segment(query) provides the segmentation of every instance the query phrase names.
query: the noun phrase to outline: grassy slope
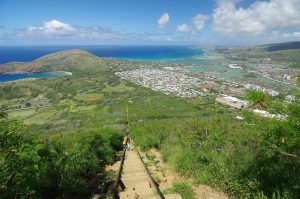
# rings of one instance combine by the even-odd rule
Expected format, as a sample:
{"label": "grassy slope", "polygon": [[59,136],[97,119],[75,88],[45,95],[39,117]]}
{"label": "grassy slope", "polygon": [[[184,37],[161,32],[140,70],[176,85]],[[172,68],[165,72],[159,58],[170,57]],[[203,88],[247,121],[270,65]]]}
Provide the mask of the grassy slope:
{"label": "grassy slope", "polygon": [[[4,106],[10,109],[14,108],[18,104],[22,105],[26,102],[35,100],[31,96],[32,85],[40,85],[32,92],[38,92],[49,100],[51,107],[18,111],[9,113],[9,115],[14,115],[19,117],[29,124],[41,124],[46,123],[51,129],[67,127],[73,126],[85,128],[89,128],[98,125],[109,125],[122,126],[126,123],[125,115],[126,105],[128,104],[130,111],[130,119],[134,122],[144,119],[148,119],[152,120],[164,118],[183,117],[191,117],[197,109],[192,104],[188,103],[184,100],[171,97],[143,88],[137,86],[114,77],[114,79],[107,77],[102,77],[101,73],[99,76],[91,76],[83,78],[73,77],[67,79],[39,80],[31,82],[23,82],[18,85],[12,83],[2,87],[0,91],[4,92],[5,88],[19,86],[27,88],[28,89],[17,90],[22,97],[17,100],[17,104],[13,102],[14,98],[10,100],[5,100]],[[44,124],[38,128],[45,128]],[[106,75],[111,74],[108,71]]]}

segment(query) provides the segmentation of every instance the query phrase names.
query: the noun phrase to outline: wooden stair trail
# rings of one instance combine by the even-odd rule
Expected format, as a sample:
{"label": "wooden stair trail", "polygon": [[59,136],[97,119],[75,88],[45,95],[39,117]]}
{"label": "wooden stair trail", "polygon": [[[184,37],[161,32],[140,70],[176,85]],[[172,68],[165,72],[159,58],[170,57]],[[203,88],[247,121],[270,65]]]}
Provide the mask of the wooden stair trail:
{"label": "wooden stair trail", "polygon": [[154,188],[151,184],[150,178],[145,170],[144,166],[135,149],[136,148],[132,148],[131,151],[127,151],[125,157],[125,159],[123,167],[122,177],[121,179],[124,184],[126,188],[124,191],[119,193],[120,199],[158,199],[160,198],[157,194]]}

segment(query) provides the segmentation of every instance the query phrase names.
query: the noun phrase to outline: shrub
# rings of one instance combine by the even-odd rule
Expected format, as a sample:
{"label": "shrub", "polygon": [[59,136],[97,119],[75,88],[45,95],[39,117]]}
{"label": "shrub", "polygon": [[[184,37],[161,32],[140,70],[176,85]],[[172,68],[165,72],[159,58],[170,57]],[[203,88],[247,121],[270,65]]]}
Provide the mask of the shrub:
{"label": "shrub", "polygon": [[34,198],[51,198],[56,197],[79,198],[88,198],[92,192],[97,191],[94,187],[100,186],[100,191],[104,189],[105,178],[106,174],[104,168],[106,164],[110,164],[114,162],[116,150],[121,149],[117,145],[121,143],[123,135],[115,131],[102,129],[83,132],[74,132],[66,135],[58,134],[53,135],[46,139],[41,139],[34,135],[27,136],[28,134],[25,128],[20,122],[3,119],[0,122],[0,163],[1,167],[0,178],[0,193],[2,198],[25,198],[29,197]]}

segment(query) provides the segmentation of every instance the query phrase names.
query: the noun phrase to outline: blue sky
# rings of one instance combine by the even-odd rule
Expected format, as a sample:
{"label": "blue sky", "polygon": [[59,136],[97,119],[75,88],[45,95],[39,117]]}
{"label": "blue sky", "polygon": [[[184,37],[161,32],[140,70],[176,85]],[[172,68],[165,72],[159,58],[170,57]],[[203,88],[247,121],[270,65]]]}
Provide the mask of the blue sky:
{"label": "blue sky", "polygon": [[300,0],[190,0],[114,0],[0,0],[0,45],[111,45],[155,45],[162,44],[166,45],[203,44],[228,45],[245,45],[300,40]]}

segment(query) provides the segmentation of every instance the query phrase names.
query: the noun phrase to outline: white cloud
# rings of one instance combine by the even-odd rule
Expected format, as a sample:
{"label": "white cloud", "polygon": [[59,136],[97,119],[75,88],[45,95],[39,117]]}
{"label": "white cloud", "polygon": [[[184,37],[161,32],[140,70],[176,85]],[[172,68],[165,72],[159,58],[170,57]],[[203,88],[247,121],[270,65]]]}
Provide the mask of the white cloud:
{"label": "white cloud", "polygon": [[192,18],[194,26],[195,26],[196,30],[198,30],[198,31],[202,29],[204,25],[206,20],[208,20],[209,17],[206,15],[200,14],[198,14]]}
{"label": "white cloud", "polygon": [[55,20],[47,21],[49,22],[45,22],[40,26],[29,26],[27,30],[29,34],[30,33],[35,34],[54,35],[62,35],[71,34],[75,32],[76,30],[74,27],[68,24],[54,19]]}
{"label": "white cloud", "polygon": [[168,13],[165,13],[159,18],[157,24],[158,22],[158,27],[160,28],[164,28],[169,24],[169,20],[170,18]]}
{"label": "white cloud", "polygon": [[190,31],[190,27],[186,24],[184,22],[184,24],[177,26],[177,31],[182,32],[189,32]]}
{"label": "white cloud", "polygon": [[237,7],[236,3],[239,1],[235,0],[219,0],[217,6],[213,12],[213,30],[220,33],[227,35],[259,35],[263,33],[275,31],[284,28],[300,28],[300,0],[277,0],[261,1],[257,1],[246,8],[241,7]]}
{"label": "white cloud", "polygon": [[207,21],[209,17],[209,16],[201,14],[197,14],[196,16],[192,17],[192,24],[183,23],[183,24],[177,26],[177,31],[182,32],[190,32],[194,34],[198,31],[199,31],[204,27],[206,19]]}

